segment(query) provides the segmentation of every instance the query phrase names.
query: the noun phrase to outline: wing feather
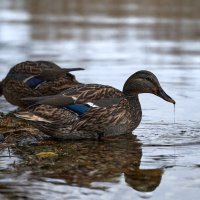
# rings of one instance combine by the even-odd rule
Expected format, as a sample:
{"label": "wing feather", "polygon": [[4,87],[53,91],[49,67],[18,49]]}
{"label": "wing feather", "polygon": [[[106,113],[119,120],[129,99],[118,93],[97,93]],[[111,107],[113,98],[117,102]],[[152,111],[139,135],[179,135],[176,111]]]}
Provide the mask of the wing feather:
{"label": "wing feather", "polygon": [[79,85],[75,87],[73,87],[57,95],[48,96],[40,97],[33,97],[25,98],[22,100],[31,101],[37,104],[42,104],[54,106],[58,107],[62,107],[71,104],[84,104],[91,103],[97,106],[102,107],[107,107],[114,104],[118,104],[123,97],[124,99],[124,94],[120,91],[115,88],[108,86],[96,84],[86,84],[82,85]]}

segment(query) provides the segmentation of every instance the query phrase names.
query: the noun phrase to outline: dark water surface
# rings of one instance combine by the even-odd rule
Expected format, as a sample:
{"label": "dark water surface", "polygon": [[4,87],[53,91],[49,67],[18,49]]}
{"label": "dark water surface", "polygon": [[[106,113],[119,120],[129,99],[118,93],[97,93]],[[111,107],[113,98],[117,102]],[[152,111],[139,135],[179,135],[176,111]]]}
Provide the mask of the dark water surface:
{"label": "dark water surface", "polygon": [[[97,1],[59,0],[55,1],[39,0],[34,1],[28,0],[1,0],[0,5],[0,79],[2,79],[13,65],[24,60],[51,60],[64,67],[84,67],[86,71],[74,72],[78,80],[87,83],[99,83],[111,85],[121,90],[126,79],[137,70],[144,69],[150,70],[156,74],[166,92],[176,100],[175,123],[174,122],[174,109],[172,105],[152,95],[141,95],[140,99],[143,110],[143,119],[138,129],[133,132],[137,137],[130,135],[107,141],[67,142],[37,146],[13,148],[9,153],[7,149],[0,150],[0,199],[121,199],[125,200],[146,198],[161,200],[174,199],[178,200],[199,199],[200,193],[200,93],[200,0],[194,0],[131,0],[107,0]],[[47,162],[38,160],[33,156],[42,151],[61,151],[62,155]],[[4,99],[0,98],[0,111],[7,112],[15,108],[7,103]]]}

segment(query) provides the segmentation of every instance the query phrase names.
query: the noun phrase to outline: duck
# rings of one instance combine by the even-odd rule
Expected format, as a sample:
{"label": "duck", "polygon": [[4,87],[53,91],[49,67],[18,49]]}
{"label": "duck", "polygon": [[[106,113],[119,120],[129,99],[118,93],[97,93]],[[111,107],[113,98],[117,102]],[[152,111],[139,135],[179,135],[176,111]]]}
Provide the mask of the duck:
{"label": "duck", "polygon": [[119,90],[111,86],[98,84],[85,84],[72,87],[56,95],[39,97],[31,97],[23,99],[26,101],[30,101],[34,104],[27,109],[15,113],[16,117],[23,118],[21,119],[29,120],[32,125],[44,133],[54,138],[63,140],[70,139],[74,140],[79,139],[99,139],[129,133],[136,129],[140,123],[142,118],[142,111],[139,99],[139,94],[146,93],[150,93],[159,97],[168,102],[175,104],[175,102],[162,88],[156,76],[152,72],[145,70],[139,70],[128,78],[125,83],[122,91]]}
{"label": "duck", "polygon": [[4,96],[7,101],[12,104],[21,108],[26,108],[30,104],[22,100],[23,98],[28,97],[40,96],[49,95],[54,95],[59,93],[73,86],[80,84],[76,79],[70,72],[80,70],[85,70],[82,68],[61,68],[56,64],[52,62],[48,61],[44,61],[25,61],[17,64],[11,68],[7,75],[0,83],[0,96]]}

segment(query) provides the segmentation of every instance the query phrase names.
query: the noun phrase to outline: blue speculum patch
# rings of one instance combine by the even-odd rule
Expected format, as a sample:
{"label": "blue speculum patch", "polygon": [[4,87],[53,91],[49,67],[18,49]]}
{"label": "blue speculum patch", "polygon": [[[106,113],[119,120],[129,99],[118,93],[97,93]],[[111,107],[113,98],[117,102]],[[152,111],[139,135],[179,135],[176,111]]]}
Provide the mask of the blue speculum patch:
{"label": "blue speculum patch", "polygon": [[83,114],[90,108],[90,106],[86,104],[76,104],[72,105],[68,105],[63,108],[65,108],[70,110],[78,114],[78,115],[82,115]]}
{"label": "blue speculum patch", "polygon": [[40,84],[45,81],[37,77],[33,77],[29,79],[26,81],[26,84],[31,88],[35,88]]}

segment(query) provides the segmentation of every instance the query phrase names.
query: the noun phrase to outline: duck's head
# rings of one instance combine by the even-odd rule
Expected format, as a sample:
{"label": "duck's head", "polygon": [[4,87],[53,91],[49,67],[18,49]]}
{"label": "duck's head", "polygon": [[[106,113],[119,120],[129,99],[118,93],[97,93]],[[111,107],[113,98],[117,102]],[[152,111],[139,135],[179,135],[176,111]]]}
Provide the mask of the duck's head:
{"label": "duck's head", "polygon": [[175,104],[175,101],[169,96],[168,96],[162,88],[156,76],[151,72],[144,70],[142,70],[135,73],[128,78],[124,85],[123,92],[127,95],[131,95],[143,93],[151,93],[162,98],[163,99],[174,104]]}

